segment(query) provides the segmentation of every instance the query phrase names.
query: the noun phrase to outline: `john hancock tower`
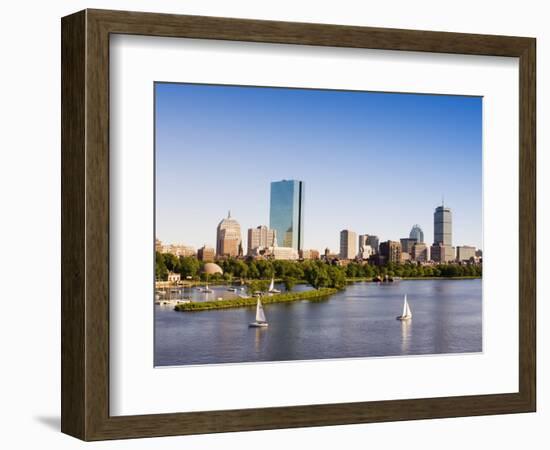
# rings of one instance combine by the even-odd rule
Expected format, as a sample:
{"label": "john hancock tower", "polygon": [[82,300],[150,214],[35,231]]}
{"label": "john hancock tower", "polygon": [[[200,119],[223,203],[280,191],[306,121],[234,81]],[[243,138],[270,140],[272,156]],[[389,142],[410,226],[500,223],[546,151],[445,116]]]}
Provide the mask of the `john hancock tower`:
{"label": "john hancock tower", "polygon": [[281,180],[283,181],[271,182],[270,207],[270,228],[276,230],[277,247],[291,247],[298,251],[303,249],[304,218],[304,182],[295,180]]}

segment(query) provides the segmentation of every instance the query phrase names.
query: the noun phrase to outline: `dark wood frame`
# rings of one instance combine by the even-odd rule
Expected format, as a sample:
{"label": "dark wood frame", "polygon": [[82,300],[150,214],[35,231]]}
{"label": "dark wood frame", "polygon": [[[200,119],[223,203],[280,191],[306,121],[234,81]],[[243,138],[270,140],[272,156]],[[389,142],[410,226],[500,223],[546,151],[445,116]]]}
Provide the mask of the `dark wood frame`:
{"label": "dark wood frame", "polygon": [[[87,440],[93,440],[284,428],[525,412],[536,411],[536,167],[535,76],[536,42],[534,38],[481,35],[344,26],[99,10],[87,10],[62,18],[62,376],[62,432]],[[141,35],[393,50],[519,57],[520,100],[518,107],[520,122],[519,156],[520,160],[519,215],[520,256],[519,267],[519,392],[501,394],[282,407],[254,409],[114,417],[109,415],[109,68],[109,35],[115,33]]]}

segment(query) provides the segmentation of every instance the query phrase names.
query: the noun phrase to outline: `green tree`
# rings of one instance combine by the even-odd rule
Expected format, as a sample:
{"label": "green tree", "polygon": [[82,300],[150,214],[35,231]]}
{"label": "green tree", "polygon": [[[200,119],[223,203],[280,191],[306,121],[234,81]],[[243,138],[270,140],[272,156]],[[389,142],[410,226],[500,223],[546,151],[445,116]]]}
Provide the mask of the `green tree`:
{"label": "green tree", "polygon": [[288,277],[288,276],[283,278],[283,282],[285,287],[285,290],[289,292],[292,291],[292,290],[296,283],[296,279],[292,277]]}
{"label": "green tree", "polygon": [[183,256],[179,258],[179,272],[184,279],[189,276],[195,278],[199,274],[201,263],[194,257],[183,257]]}
{"label": "green tree", "polygon": [[166,281],[168,276],[168,270],[166,267],[164,260],[163,254],[159,253],[161,252],[156,252],[155,255],[155,279],[159,281]]}
{"label": "green tree", "polygon": [[265,292],[268,290],[269,286],[269,281],[267,280],[252,280],[254,281],[250,281],[248,285],[248,289],[250,293],[259,292]]}

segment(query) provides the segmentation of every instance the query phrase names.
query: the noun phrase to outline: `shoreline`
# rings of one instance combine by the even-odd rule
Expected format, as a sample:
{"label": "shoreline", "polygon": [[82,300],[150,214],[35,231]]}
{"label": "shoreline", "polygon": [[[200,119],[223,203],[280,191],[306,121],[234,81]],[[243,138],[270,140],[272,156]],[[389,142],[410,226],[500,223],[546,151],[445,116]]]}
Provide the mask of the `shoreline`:
{"label": "shoreline", "polygon": [[[246,286],[250,284],[250,282],[259,281],[268,282],[272,280],[270,278],[266,279],[253,279],[247,280],[243,283],[224,280],[213,280],[209,281],[187,280],[183,281],[178,284],[167,284],[163,288],[175,287],[173,288],[182,287],[191,287],[204,286],[208,284],[211,286],[231,286],[235,287],[242,286]],[[451,277],[445,276],[418,276],[416,277],[400,277],[395,281],[404,280],[452,280],[475,279],[481,279],[483,276],[455,276]],[[372,277],[347,277],[346,280],[348,283],[359,282],[380,282],[378,281],[374,281]],[[309,284],[304,280],[296,280],[296,285],[303,284]],[[282,283],[284,279],[278,278],[274,278],[275,283]]]}
{"label": "shoreline", "polygon": [[[257,302],[257,297],[253,296],[248,298],[239,298],[227,300],[217,300],[202,302],[181,303],[175,306],[174,310],[180,312],[192,312],[210,310],[224,309],[256,306]],[[261,296],[262,304],[282,303],[299,301],[304,300],[316,300],[327,297],[336,293],[339,289],[331,288],[320,288],[322,289],[300,292],[294,292],[277,294],[270,296]]]}

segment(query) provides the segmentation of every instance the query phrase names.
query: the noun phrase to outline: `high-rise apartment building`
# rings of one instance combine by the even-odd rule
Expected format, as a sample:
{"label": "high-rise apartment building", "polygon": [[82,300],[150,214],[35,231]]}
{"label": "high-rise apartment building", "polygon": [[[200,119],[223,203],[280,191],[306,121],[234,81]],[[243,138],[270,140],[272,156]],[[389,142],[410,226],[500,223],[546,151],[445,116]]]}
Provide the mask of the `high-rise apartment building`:
{"label": "high-rise apartment building", "polygon": [[276,230],[271,229],[264,225],[262,225],[255,228],[248,229],[248,255],[252,255],[258,252],[258,250],[264,249],[268,247],[272,247],[276,245]]}
{"label": "high-rise apartment building", "polygon": [[284,247],[291,247],[298,251],[304,248],[304,213],[305,187],[303,181],[293,180],[283,180],[271,183],[270,204],[270,223],[269,228],[276,231],[276,238],[277,246]]}
{"label": "high-rise apartment building", "polygon": [[379,251],[380,249],[380,254],[384,259],[386,263],[401,263],[401,244],[400,242],[388,240],[384,242],[380,243]]}
{"label": "high-rise apartment building", "polygon": [[356,247],[357,239],[357,235],[355,232],[348,230],[342,230],[340,233],[340,258],[348,260],[353,259],[357,256],[357,245]]}

